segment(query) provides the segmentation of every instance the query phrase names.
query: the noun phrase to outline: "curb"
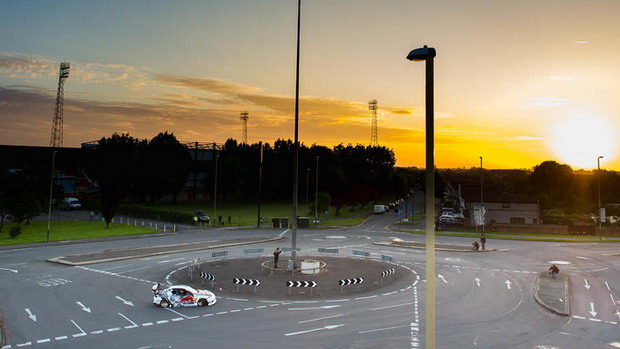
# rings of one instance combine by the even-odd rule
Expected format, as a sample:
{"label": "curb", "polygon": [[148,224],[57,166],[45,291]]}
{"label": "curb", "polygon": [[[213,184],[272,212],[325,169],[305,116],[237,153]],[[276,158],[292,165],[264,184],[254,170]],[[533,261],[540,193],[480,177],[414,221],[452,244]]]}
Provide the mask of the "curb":
{"label": "curb", "polygon": [[538,294],[540,287],[539,283],[541,276],[541,272],[539,272],[536,277],[533,295],[536,302],[548,310],[561,316],[570,316],[570,287],[569,276],[567,275],[564,281],[565,285],[564,286],[565,305],[564,310],[557,309],[552,306],[547,304],[542,300]]}
{"label": "curb", "polygon": [[[275,237],[261,240],[216,244],[207,246],[195,247],[190,247],[189,246],[195,246],[195,243],[160,246],[161,247],[170,247],[173,249],[167,251],[139,253],[140,250],[151,248],[152,247],[130,249],[127,251],[135,251],[136,254],[111,258],[97,259],[89,260],[81,262],[71,262],[64,259],[71,256],[65,256],[54,257],[46,260],[48,262],[57,263],[72,266],[77,266],[108,262],[153,256],[188,252],[211,249],[235,246],[268,242],[277,241],[284,239],[284,237]],[[72,255],[73,256],[80,256],[80,254]],[[181,247],[178,249],[174,249],[174,247]],[[183,248],[183,246],[187,246],[189,248]],[[107,252],[114,252],[113,251],[105,251]]]}
{"label": "curb", "polygon": [[[467,246],[456,248],[440,247],[443,245],[437,245],[436,243],[435,248],[436,251],[459,252],[465,252],[480,253],[498,251],[495,249],[488,249],[476,251],[472,250],[472,248]],[[425,250],[426,248],[424,244],[420,246],[414,245],[401,245],[395,244],[391,242],[373,242],[373,244],[382,246],[386,246],[403,248],[420,249]]]}

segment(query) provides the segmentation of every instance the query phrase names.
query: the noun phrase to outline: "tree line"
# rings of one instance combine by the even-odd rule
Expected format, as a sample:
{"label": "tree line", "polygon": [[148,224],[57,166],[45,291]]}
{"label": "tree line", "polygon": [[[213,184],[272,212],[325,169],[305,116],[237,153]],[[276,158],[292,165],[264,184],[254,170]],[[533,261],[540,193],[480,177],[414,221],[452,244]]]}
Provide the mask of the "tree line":
{"label": "tree line", "polygon": [[[155,202],[170,198],[174,202],[183,188],[193,179],[195,167],[192,151],[178,141],[173,133],[163,132],[150,139],[138,139],[126,134],[114,134],[100,139],[94,149],[85,149],[87,161],[81,164],[97,183],[102,213],[108,224],[114,216],[120,202]],[[340,144],[331,148],[315,144],[309,145],[299,144],[299,202],[314,202],[314,193],[320,193],[322,207],[326,200],[338,210],[345,206],[364,205],[374,202],[381,203],[407,195],[413,189],[424,190],[424,169],[395,167],[395,156],[392,150],[383,146],[349,145]],[[613,171],[574,171],[570,166],[553,161],[545,161],[529,170],[437,169],[436,174],[436,197],[443,197],[447,186],[465,185],[478,186],[482,175],[485,193],[528,194],[537,196],[543,213],[596,213],[598,205],[599,179],[601,203],[620,203],[620,173]],[[229,138],[215,153],[216,159],[200,170],[206,172],[201,184],[211,199],[215,193],[214,183],[217,163],[217,201],[253,201],[258,199],[259,175],[262,169],[261,199],[285,201],[292,199],[294,144],[291,140],[279,139],[272,144],[264,143],[245,144]],[[30,164],[18,169],[4,168],[0,173],[0,231],[7,216],[20,224],[46,211],[49,202],[50,176],[49,164]],[[53,188],[54,202],[60,202],[64,194],[58,185]],[[608,214],[620,215],[616,208],[608,208]]]}

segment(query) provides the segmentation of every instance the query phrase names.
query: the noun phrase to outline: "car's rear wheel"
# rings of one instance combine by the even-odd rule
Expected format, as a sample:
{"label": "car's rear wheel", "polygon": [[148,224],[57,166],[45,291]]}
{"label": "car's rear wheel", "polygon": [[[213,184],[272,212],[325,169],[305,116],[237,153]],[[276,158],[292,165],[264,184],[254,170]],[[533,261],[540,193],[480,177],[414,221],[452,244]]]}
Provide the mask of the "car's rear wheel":
{"label": "car's rear wheel", "polygon": [[208,306],[208,304],[207,300],[203,299],[201,299],[198,301],[198,305],[201,306]]}
{"label": "car's rear wheel", "polygon": [[169,307],[170,303],[166,300],[161,300],[160,302],[160,306],[165,307]]}

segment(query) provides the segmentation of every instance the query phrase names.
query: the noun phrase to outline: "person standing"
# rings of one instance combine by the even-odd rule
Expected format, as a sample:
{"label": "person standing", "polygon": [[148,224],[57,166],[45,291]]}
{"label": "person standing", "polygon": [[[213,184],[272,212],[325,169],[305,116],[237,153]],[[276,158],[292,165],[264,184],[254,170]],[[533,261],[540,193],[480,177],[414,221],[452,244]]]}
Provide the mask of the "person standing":
{"label": "person standing", "polygon": [[483,233],[480,238],[480,243],[482,250],[485,250],[486,239]]}
{"label": "person standing", "polygon": [[279,258],[280,253],[282,252],[280,248],[278,246],[273,253],[274,257],[274,268],[277,268],[277,266]]}

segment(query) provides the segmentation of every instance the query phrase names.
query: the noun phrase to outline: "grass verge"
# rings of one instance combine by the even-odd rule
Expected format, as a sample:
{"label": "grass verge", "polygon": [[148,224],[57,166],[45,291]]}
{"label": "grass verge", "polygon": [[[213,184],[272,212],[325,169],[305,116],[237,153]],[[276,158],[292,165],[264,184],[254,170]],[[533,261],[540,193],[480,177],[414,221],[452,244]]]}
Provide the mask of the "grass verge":
{"label": "grass verge", "polygon": [[[104,222],[94,221],[51,221],[50,241],[74,240],[143,234],[156,233],[157,229],[145,227],[138,227],[113,223],[106,230]],[[9,231],[16,223],[9,223],[4,225],[2,232],[0,232],[0,246],[45,242],[47,241],[47,221],[36,221],[29,224],[22,224],[22,234],[14,238],[9,237]]]}

